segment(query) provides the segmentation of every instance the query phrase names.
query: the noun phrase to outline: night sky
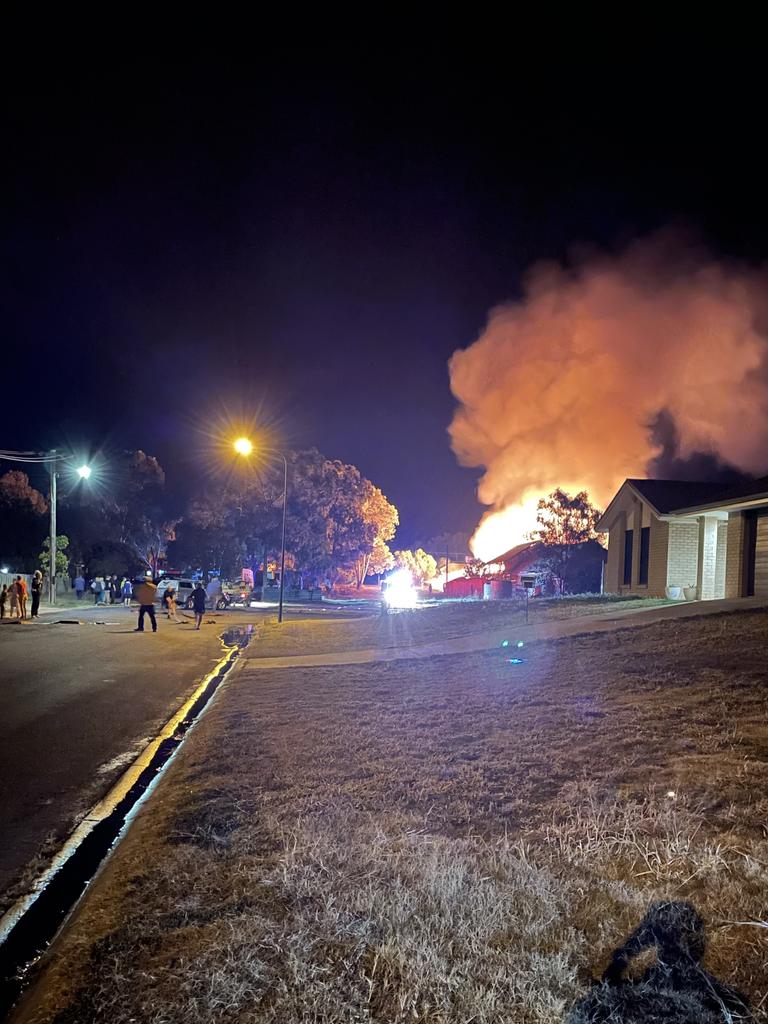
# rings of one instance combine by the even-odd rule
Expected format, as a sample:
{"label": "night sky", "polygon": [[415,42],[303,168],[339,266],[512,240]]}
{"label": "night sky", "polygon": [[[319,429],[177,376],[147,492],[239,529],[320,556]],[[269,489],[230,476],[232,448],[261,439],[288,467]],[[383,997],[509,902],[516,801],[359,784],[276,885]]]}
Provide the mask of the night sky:
{"label": "night sky", "polygon": [[245,67],[149,70],[141,64],[85,75],[15,76],[4,91],[5,182],[2,239],[2,375],[5,412],[0,446],[28,449],[88,441],[94,451],[140,448],[158,456],[179,496],[202,484],[205,433],[223,418],[258,412],[284,446],[310,447],[355,464],[399,506],[403,525],[396,546],[445,531],[473,530],[482,511],[475,498],[476,471],[458,468],[445,434],[453,409],[446,364],[452,352],[476,339],[491,306],[519,294],[521,275],[536,259],[564,259],[580,243],[612,247],[672,222],[691,227],[720,255],[762,261],[768,248],[768,176],[763,159],[764,85],[751,55],[708,49],[681,61],[679,40],[665,52],[596,64],[581,54],[521,69],[512,61],[477,62],[405,51],[351,58],[292,50]]}

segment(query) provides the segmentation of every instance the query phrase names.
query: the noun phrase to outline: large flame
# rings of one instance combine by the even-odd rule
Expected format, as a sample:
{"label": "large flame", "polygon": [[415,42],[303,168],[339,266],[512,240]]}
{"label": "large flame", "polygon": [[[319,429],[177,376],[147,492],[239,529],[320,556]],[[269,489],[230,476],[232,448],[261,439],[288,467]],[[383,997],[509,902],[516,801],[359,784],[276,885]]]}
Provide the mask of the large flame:
{"label": "large flame", "polygon": [[[490,562],[519,544],[535,539],[533,535],[540,525],[537,519],[539,501],[561,484],[553,483],[542,491],[527,490],[520,502],[511,504],[499,510],[486,513],[470,541],[470,547],[474,555],[485,562]],[[566,483],[563,488],[570,493],[578,493],[585,487],[577,483]]]}
{"label": "large flame", "polygon": [[755,475],[768,471],[768,273],[717,261],[668,232],[637,243],[617,257],[588,256],[569,269],[546,264],[532,270],[521,300],[493,309],[484,332],[472,345],[453,354],[449,364],[451,388],[459,403],[449,431],[453,448],[462,464],[485,467],[477,495],[489,509],[472,540],[476,556],[490,560],[524,540],[535,526],[535,501],[560,486],[571,493],[586,489],[594,503],[604,507],[625,477],[653,475],[690,478],[723,462]]}
{"label": "large flame", "polygon": [[530,534],[537,528],[537,504],[539,495],[527,493],[522,502],[510,505],[499,511],[486,513],[470,542],[470,548],[475,556],[485,562],[489,562],[508,551],[515,546],[530,539]]}

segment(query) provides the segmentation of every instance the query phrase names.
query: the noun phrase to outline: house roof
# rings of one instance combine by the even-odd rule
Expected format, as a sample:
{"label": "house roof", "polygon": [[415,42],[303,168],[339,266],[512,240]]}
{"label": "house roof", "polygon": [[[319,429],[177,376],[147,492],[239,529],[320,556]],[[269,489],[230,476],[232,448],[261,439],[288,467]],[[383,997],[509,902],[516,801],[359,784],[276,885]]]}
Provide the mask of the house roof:
{"label": "house roof", "polygon": [[768,499],[768,477],[762,477],[736,486],[728,485],[723,492],[706,496],[692,504],[688,504],[672,511],[692,511],[699,508],[718,507],[753,500]]}
{"label": "house roof", "polygon": [[538,553],[536,549],[540,546],[540,542],[536,541],[529,541],[517,545],[508,551],[493,558],[488,560],[488,564],[499,563],[504,562],[508,571],[513,571],[517,567],[519,563],[528,561],[530,556]]}
{"label": "house roof", "polygon": [[628,483],[661,515],[688,508],[720,501],[729,490],[733,489],[733,484],[716,484],[704,482],[648,479],[628,479]]}
{"label": "house roof", "polygon": [[628,486],[643,500],[648,503],[657,515],[689,515],[709,509],[720,509],[733,505],[738,506],[744,502],[765,500],[768,504],[768,476],[739,485],[694,481],[663,480],[628,478],[624,483],[606,509],[597,525],[598,531],[608,530],[611,520],[610,513],[623,489]]}

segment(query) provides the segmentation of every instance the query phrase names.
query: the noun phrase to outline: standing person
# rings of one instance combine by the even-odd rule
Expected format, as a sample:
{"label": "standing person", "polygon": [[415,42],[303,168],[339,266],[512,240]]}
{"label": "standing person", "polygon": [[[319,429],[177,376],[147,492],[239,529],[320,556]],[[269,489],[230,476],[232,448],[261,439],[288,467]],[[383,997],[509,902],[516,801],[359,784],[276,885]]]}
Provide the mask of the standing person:
{"label": "standing person", "polygon": [[134,589],[134,595],[139,604],[138,624],[135,631],[140,632],[144,632],[144,615],[148,614],[152,627],[152,633],[157,632],[157,623],[155,614],[154,603],[157,587],[155,583],[150,579],[143,579]]}
{"label": "standing person", "polygon": [[118,583],[117,578],[114,574],[109,577],[108,587],[109,591],[110,604],[116,604],[118,596]]}
{"label": "standing person", "polygon": [[202,621],[206,608],[206,592],[202,582],[199,580],[192,594],[192,600],[195,617],[195,629],[199,631]]}
{"label": "standing person", "polygon": [[131,605],[133,588],[131,582],[128,578],[124,578],[121,587],[121,591],[124,607],[130,607]]}
{"label": "standing person", "polygon": [[81,572],[77,574],[74,583],[76,598],[79,602],[82,598],[86,587],[85,580]]}
{"label": "standing person", "polygon": [[100,602],[104,584],[102,577],[98,576],[93,579],[91,585],[91,589],[94,595],[94,604],[98,604]]}
{"label": "standing person", "polygon": [[21,575],[18,575],[16,581],[18,596],[18,600],[20,611],[20,619],[27,619],[27,600],[28,592],[26,582]]}
{"label": "standing person", "polygon": [[8,599],[9,593],[7,585],[3,584],[0,593],[0,619],[5,618],[6,607],[6,603]]}
{"label": "standing person", "polygon": [[16,582],[14,579],[9,589],[10,597],[10,617],[20,618],[19,607],[19,590]]}
{"label": "standing person", "polygon": [[165,594],[166,602],[165,600],[167,615],[168,619],[178,623],[183,623],[184,620],[178,616],[177,608],[176,593],[175,589],[172,587],[168,587]]}
{"label": "standing person", "polygon": [[215,610],[221,591],[221,580],[217,577],[213,577],[208,584],[206,591],[207,598],[210,604],[211,609]]}
{"label": "standing person", "polygon": [[31,584],[32,605],[31,608],[31,618],[34,619],[38,618],[38,614],[43,585],[43,578],[41,570],[36,570],[33,576]]}

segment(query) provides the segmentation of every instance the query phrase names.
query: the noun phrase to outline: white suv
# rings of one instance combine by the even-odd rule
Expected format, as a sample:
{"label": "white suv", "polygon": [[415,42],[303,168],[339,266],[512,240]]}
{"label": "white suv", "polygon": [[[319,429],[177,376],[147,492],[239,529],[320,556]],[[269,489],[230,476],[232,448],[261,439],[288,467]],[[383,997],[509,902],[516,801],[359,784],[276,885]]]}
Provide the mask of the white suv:
{"label": "white suv", "polygon": [[172,579],[174,578],[162,578],[157,587],[156,600],[161,602],[166,590],[171,586],[175,590],[177,603],[181,607],[191,607],[191,601],[192,593],[198,582],[188,578]]}

